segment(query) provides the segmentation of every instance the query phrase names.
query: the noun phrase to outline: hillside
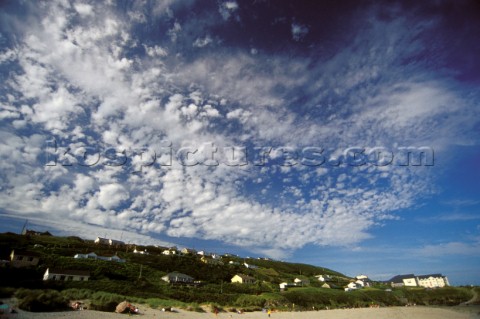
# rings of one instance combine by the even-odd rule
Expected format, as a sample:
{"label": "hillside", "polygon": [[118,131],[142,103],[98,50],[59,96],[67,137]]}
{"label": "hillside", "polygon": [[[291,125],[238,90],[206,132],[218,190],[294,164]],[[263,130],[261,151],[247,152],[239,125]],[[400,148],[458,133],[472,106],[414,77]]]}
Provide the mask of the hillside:
{"label": "hillside", "polygon": [[[175,302],[189,304],[215,304],[221,307],[237,307],[257,309],[268,306],[287,310],[293,303],[299,309],[353,306],[365,306],[373,304],[396,305],[408,302],[436,304],[457,304],[470,298],[472,292],[455,288],[436,290],[441,292],[429,292],[427,299],[424,288],[417,291],[400,289],[388,292],[383,285],[352,292],[344,292],[342,287],[350,282],[350,278],[332,270],[304,264],[283,262],[263,259],[242,258],[230,255],[222,256],[221,263],[203,263],[200,255],[165,255],[161,253],[165,248],[150,246],[122,246],[114,247],[96,244],[92,241],[82,239],[77,237],[29,236],[6,233],[0,235],[0,259],[7,259],[12,250],[21,250],[36,254],[40,259],[40,263],[34,267],[15,268],[5,265],[0,268],[3,287],[35,289],[52,289],[64,295],[58,297],[71,299],[82,298],[96,299],[98,305],[113,304],[129,295],[129,299],[141,298],[157,305]],[[70,269],[88,271],[90,275],[89,281],[42,281],[43,276],[47,268]],[[165,282],[161,278],[171,272],[181,272],[194,278],[195,283],[190,285],[176,285]],[[123,263],[111,261],[72,258],[76,254],[86,254],[93,252],[99,256],[118,256],[126,261]],[[231,278],[237,274],[247,275],[254,278],[256,282],[252,284],[231,283]],[[280,292],[278,284],[284,282],[291,283],[297,278],[301,279],[306,284],[296,287],[290,287],[284,292]],[[325,289],[315,276],[320,274],[331,276],[330,286],[341,289]],[[147,251],[148,254],[133,254],[135,248],[139,251]],[[255,266],[247,269],[244,263]],[[23,289],[20,294],[29,295]],[[104,291],[102,297],[97,294]]]}

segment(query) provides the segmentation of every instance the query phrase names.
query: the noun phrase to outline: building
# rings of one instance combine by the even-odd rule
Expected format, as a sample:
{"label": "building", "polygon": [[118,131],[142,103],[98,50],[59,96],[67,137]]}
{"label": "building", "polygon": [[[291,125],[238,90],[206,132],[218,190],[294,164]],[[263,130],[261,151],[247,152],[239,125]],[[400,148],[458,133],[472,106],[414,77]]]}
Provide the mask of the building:
{"label": "building", "polygon": [[177,250],[175,249],[169,249],[165,250],[161,253],[164,255],[175,255],[177,254]]}
{"label": "building", "polygon": [[176,272],[172,272],[161,278],[161,279],[169,283],[182,283],[186,284],[190,283],[194,283],[194,278],[185,274],[180,273]]}
{"label": "building", "polygon": [[233,277],[232,277],[231,281],[232,283],[249,284],[254,284],[256,280],[252,277],[247,275],[239,274],[238,274]]}
{"label": "building", "polygon": [[103,245],[118,246],[124,246],[125,244],[123,241],[111,239],[99,237],[97,237],[94,242],[94,243]]}
{"label": "building", "polygon": [[10,264],[12,267],[19,268],[24,267],[37,266],[39,263],[40,259],[40,255],[38,254],[33,252],[29,252],[21,250],[12,250],[11,254],[10,255]]}
{"label": "building", "polygon": [[196,253],[196,250],[187,248],[183,248],[181,251],[182,254],[187,255],[196,255],[197,251]]}
{"label": "building", "polygon": [[421,286],[427,288],[439,288],[447,286],[449,286],[448,278],[447,277],[442,275],[443,274],[430,274],[428,275],[422,275],[417,277],[419,286]]}
{"label": "building", "polygon": [[310,284],[310,281],[306,278],[298,278],[298,277],[294,279],[294,284],[297,286],[306,286]]}
{"label": "building", "polygon": [[358,283],[352,282],[351,282],[347,285],[348,286],[343,289],[346,291],[350,291],[358,289],[360,287],[356,284]]}
{"label": "building", "polygon": [[53,235],[49,232],[48,231],[42,232],[37,231],[33,230],[25,229],[22,234],[28,236],[51,236]]}
{"label": "building", "polygon": [[44,275],[43,280],[48,280],[69,281],[88,281],[90,274],[88,271],[76,270],[52,269],[48,268],[47,269]]}
{"label": "building", "polygon": [[258,269],[259,267],[255,265],[249,264],[245,262],[244,261],[244,266],[249,269]]}
{"label": "building", "polygon": [[97,237],[94,242],[96,244],[109,245],[109,239],[100,237]]}
{"label": "building", "polygon": [[418,282],[416,276],[413,274],[407,274],[405,275],[398,275],[394,277],[389,280],[388,281],[392,287],[414,287],[418,286]]}
{"label": "building", "polygon": [[317,275],[315,276],[318,280],[318,281],[322,282],[331,281],[331,277],[327,275]]}
{"label": "building", "polygon": [[140,254],[147,255],[149,254],[146,249],[142,251],[143,250],[137,250],[136,246],[135,249],[133,251],[134,254]]}
{"label": "building", "polygon": [[93,252],[92,252],[88,254],[77,254],[73,257],[76,259],[92,259],[96,260],[113,261],[123,263],[125,262],[125,259],[122,259],[115,255],[110,257],[99,256],[97,255]]}
{"label": "building", "polygon": [[224,263],[220,260],[219,259],[207,258],[206,256],[202,256],[200,259],[200,261],[206,264],[215,265],[224,265]]}

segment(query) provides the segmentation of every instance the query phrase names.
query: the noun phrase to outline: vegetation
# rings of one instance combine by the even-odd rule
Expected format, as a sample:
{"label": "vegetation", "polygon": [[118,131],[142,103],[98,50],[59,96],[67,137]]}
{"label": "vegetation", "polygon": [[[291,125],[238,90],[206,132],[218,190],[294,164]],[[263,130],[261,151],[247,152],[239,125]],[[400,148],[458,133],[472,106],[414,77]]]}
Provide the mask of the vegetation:
{"label": "vegetation", "polygon": [[[0,295],[9,296],[16,291],[15,295],[19,300],[19,308],[31,311],[53,311],[66,309],[70,300],[88,300],[90,309],[113,311],[118,303],[124,300],[157,308],[175,307],[196,311],[203,311],[201,305],[209,305],[223,311],[252,311],[264,308],[273,308],[281,310],[304,310],[349,307],[366,307],[373,304],[381,306],[402,305],[409,303],[421,305],[455,305],[470,299],[472,295],[472,288],[461,288],[449,287],[431,290],[402,288],[389,291],[385,285],[378,283],[369,288],[348,292],[343,291],[342,287],[349,283],[350,279],[342,274],[329,269],[302,264],[281,262],[266,259],[240,258],[233,256],[224,256],[222,266],[202,263],[198,256],[166,256],[161,254],[162,249],[151,246],[141,247],[137,245],[137,250],[147,250],[148,255],[133,254],[134,246],[113,247],[97,245],[90,241],[75,237],[34,236],[30,237],[7,233],[0,235],[0,259],[7,259],[12,249],[19,249],[34,252],[40,255],[41,262],[37,267],[27,268],[0,267],[0,274],[3,286],[0,290]],[[90,271],[90,281],[43,281],[42,277],[47,268],[58,268]],[[190,275],[202,283],[194,286],[170,285],[160,278],[173,270]],[[94,252],[101,256],[111,256],[116,255],[127,261],[122,263],[85,259],[73,259],[74,254]],[[311,284],[305,287],[294,287],[280,293],[278,284],[282,282],[292,282],[296,278],[308,279]],[[256,278],[257,283],[244,285],[230,283],[230,279],[239,272]],[[331,285],[340,289],[330,289],[320,288],[321,284],[314,276],[320,274],[329,275],[332,279]],[[248,269],[243,266],[244,262],[258,266],[258,270]]]}

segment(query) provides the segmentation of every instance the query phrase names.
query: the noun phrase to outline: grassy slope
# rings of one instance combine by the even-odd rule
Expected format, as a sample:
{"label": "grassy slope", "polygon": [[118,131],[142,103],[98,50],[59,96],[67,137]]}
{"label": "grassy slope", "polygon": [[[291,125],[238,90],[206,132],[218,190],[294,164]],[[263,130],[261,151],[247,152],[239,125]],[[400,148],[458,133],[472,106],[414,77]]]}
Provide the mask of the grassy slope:
{"label": "grassy slope", "polygon": [[[387,292],[382,289],[366,289],[348,293],[341,290],[318,288],[319,283],[314,276],[320,274],[330,274],[334,279],[334,283],[342,287],[349,279],[340,273],[328,269],[302,264],[259,259],[240,259],[236,257],[224,257],[225,266],[208,265],[201,262],[197,256],[165,256],[160,254],[161,250],[153,246],[136,248],[149,251],[150,255],[133,254],[130,248],[114,248],[96,245],[92,242],[73,237],[54,237],[34,236],[30,238],[9,233],[0,235],[0,258],[7,259],[12,249],[22,249],[36,252],[41,255],[41,265],[32,269],[22,269],[0,268],[0,275],[4,279],[4,286],[64,290],[66,297],[71,298],[79,294],[97,300],[99,304],[112,304],[129,296],[134,296],[129,299],[142,298],[152,305],[166,304],[168,300],[177,300],[172,302],[193,304],[200,303],[214,303],[224,306],[249,307],[260,307],[269,306],[282,309],[290,309],[294,303],[297,309],[330,308],[349,306],[366,306],[370,304],[395,305],[407,302],[422,304],[457,304],[470,298],[472,294],[470,290],[452,287],[430,291],[422,289],[413,290],[403,289],[396,289],[392,292]],[[90,282],[43,282],[41,279],[47,267],[87,270],[91,272]],[[204,282],[202,286],[194,288],[171,286],[161,280],[162,276],[171,271],[179,271]],[[79,260],[72,258],[76,253],[88,253],[93,252],[101,256],[111,256],[115,254],[127,260],[126,264],[94,260]],[[308,278],[312,283],[310,287],[290,289],[282,294],[278,290],[278,283],[285,281],[292,282],[295,277]],[[257,277],[258,283],[253,285],[230,284],[230,280],[237,272]],[[231,260],[241,263],[245,262],[261,267],[257,271],[238,266],[226,265]],[[37,244],[43,247],[33,247]],[[99,291],[106,292],[99,295]]]}

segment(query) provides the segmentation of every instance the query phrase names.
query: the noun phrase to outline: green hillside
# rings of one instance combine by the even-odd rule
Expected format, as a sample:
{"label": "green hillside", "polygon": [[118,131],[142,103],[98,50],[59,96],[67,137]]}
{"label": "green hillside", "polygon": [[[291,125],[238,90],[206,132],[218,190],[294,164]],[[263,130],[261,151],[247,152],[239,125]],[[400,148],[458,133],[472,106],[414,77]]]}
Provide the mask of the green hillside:
{"label": "green hillside", "polygon": [[[156,306],[174,305],[192,309],[199,309],[197,304],[215,304],[219,307],[229,308],[258,309],[265,307],[273,307],[279,309],[289,309],[294,303],[297,310],[330,308],[352,306],[367,306],[372,304],[395,305],[411,301],[421,304],[425,300],[424,291],[396,290],[389,292],[382,286],[351,292],[344,292],[342,287],[349,283],[350,279],[342,274],[329,269],[303,264],[282,262],[264,259],[241,258],[233,256],[223,256],[221,264],[206,264],[196,255],[178,255],[168,256],[160,254],[164,249],[152,246],[135,246],[139,250],[146,250],[149,255],[133,254],[134,246],[111,247],[106,245],[98,245],[93,242],[76,237],[26,236],[9,233],[0,234],[0,259],[8,259],[12,250],[22,250],[38,254],[41,263],[35,267],[15,268],[7,265],[0,267],[2,283],[4,294],[17,290],[17,297],[25,300],[38,298],[38,290],[47,291],[50,299],[61,300],[82,298],[92,300],[92,307],[103,310],[111,310],[113,305],[126,298]],[[42,281],[43,275],[47,268],[73,269],[89,271],[91,276],[88,281]],[[428,303],[433,304],[457,304],[470,298],[472,294],[468,289],[450,288],[437,297],[429,293]],[[173,285],[161,280],[162,276],[174,271],[187,274],[195,279],[196,285]],[[117,256],[127,261],[124,263],[87,259],[73,259],[74,255],[80,253],[84,254],[93,252],[100,256]],[[237,274],[248,275],[256,279],[256,284],[231,284],[231,278]],[[280,293],[279,282],[292,282],[296,277],[307,282],[306,287],[291,287]],[[339,289],[320,288],[321,284],[314,275],[329,275],[332,279],[330,285]],[[246,269],[244,262],[259,267],[255,269]]]}

